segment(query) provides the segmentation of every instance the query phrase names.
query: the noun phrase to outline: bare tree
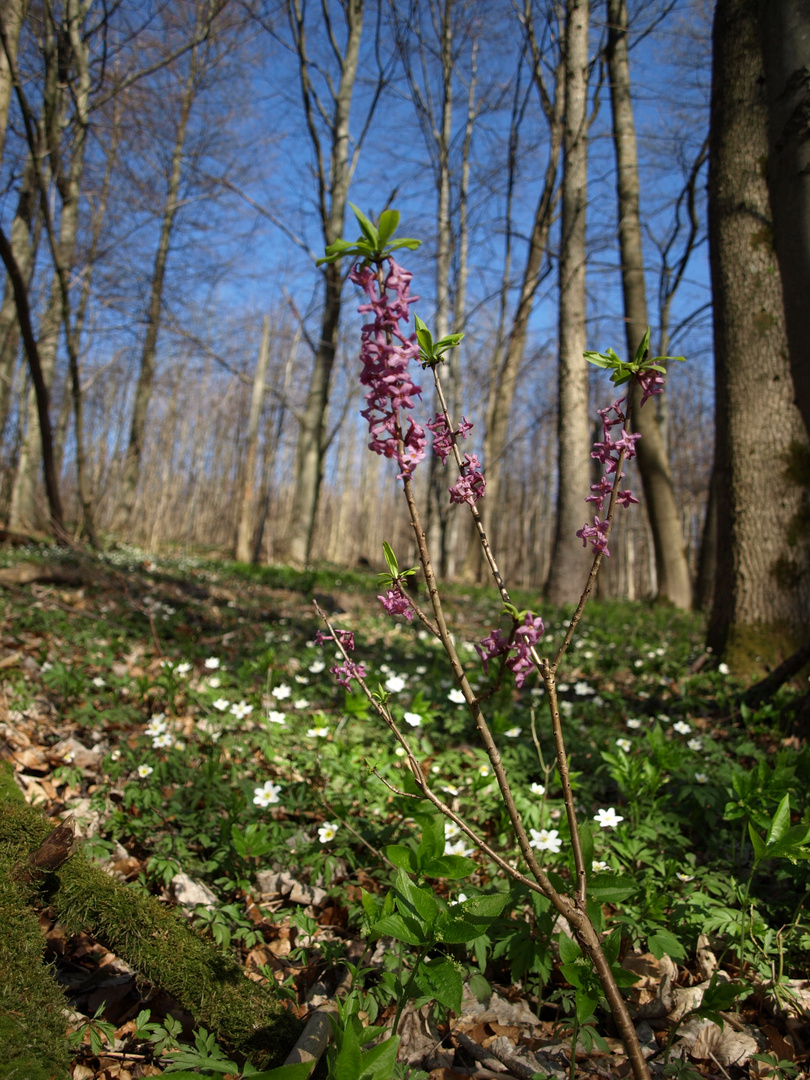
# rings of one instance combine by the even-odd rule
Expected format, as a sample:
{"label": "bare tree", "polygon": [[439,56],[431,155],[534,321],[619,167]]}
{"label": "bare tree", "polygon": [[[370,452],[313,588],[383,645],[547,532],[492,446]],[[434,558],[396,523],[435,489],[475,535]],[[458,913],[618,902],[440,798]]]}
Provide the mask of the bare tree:
{"label": "bare tree", "polygon": [[[614,143],[616,156],[619,233],[627,351],[631,359],[649,326],[648,319],[639,203],[640,195],[638,160],[627,47],[628,23],[626,0],[608,0],[608,64],[610,76]],[[655,411],[640,408],[641,392],[637,387],[631,405],[632,428],[641,433],[637,453],[647,512],[654,543],[658,596],[682,608],[690,608],[692,601],[692,589],[680,517],[676,503],[670,467]]]}
{"label": "bare tree", "polygon": [[[365,10],[364,0],[347,0],[339,6],[343,25],[339,35],[334,24],[336,6],[325,0],[321,1],[321,18],[336,77],[324,76],[319,86],[315,84],[320,68],[310,55],[305,0],[288,0],[288,17],[297,59],[305,121],[313,153],[317,190],[317,207],[325,247],[342,236],[350,182],[358,160],[360,149],[385,81],[380,70],[359,135],[351,151],[350,114],[358,72]],[[328,445],[327,416],[332,375],[338,339],[343,279],[339,261],[323,266],[324,299],[318,337],[304,410],[301,418],[296,455],[293,515],[289,539],[289,556],[296,565],[304,565],[309,559],[326,453]]]}
{"label": "bare tree", "polygon": [[[478,39],[485,26],[476,1],[434,0],[426,5],[412,0],[406,5],[391,4],[397,48],[405,70],[411,99],[422,135],[433,178],[436,200],[435,305],[434,328],[437,339],[445,336],[454,328],[460,331],[465,319],[467,265],[469,238],[468,216],[471,150],[474,124],[483,102],[476,100]],[[458,516],[450,513],[445,470],[436,455],[430,457],[429,497],[426,527],[432,550],[436,552],[439,574],[447,578],[454,572],[455,538]],[[459,402],[459,380],[454,356],[446,357],[442,375],[446,398],[455,417]],[[456,100],[460,89],[464,95],[459,124]]]}
{"label": "bare tree", "polygon": [[252,546],[254,494],[257,448],[266,374],[270,355],[270,318],[264,317],[261,340],[252,391],[248,430],[248,440],[244,464],[238,512],[237,534],[235,548],[236,561],[247,562],[251,559]]}
{"label": "bare tree", "polygon": [[183,176],[184,153],[192,109],[216,59],[207,48],[214,23],[224,7],[226,0],[200,0],[196,7],[187,66],[182,79],[180,98],[158,241],[151,278],[146,329],[142,349],[128,442],[121,474],[119,502],[113,526],[117,530],[125,530],[129,525],[133,510],[138,483],[146,426],[147,413],[153,389],[158,339],[161,322],[166,275],[172,237],[181,203],[181,183]]}
{"label": "bare tree", "polygon": [[559,262],[558,473],[556,529],[549,576],[546,587],[549,600],[558,604],[578,601],[592,561],[590,554],[574,542],[576,530],[582,525],[584,492],[588,490],[592,471],[587,364],[583,355],[586,350],[586,259],[585,236],[587,195],[589,46],[589,0],[567,0],[563,53],[565,59],[562,212]]}
{"label": "bare tree", "polygon": [[28,5],[28,0],[6,0],[0,13],[0,87],[0,164],[2,164],[6,129],[14,81],[12,74],[12,70],[16,60],[20,34]]}
{"label": "bare tree", "polygon": [[[519,15],[525,38],[532,81],[548,131],[546,158],[513,316],[508,316],[512,254],[512,194],[517,167],[517,146],[524,109],[518,93],[512,115],[507,176],[507,236],[499,319],[498,344],[491,363],[486,404],[486,425],[484,443],[487,489],[479,507],[485,530],[490,535],[499,516],[504,458],[508,443],[510,416],[524,354],[530,316],[541,280],[557,193],[557,176],[563,132],[564,92],[564,67],[561,44],[563,19],[561,3],[551,0],[542,9],[540,20],[544,25],[539,35],[536,28],[537,20],[532,0],[527,0]],[[474,545],[466,568],[477,576],[481,573],[480,546]]]}
{"label": "bare tree", "polygon": [[709,186],[710,249],[715,320],[716,443],[715,462],[718,504],[717,576],[708,640],[715,651],[726,656],[735,669],[749,673],[760,658],[770,664],[783,659],[805,640],[810,626],[810,548],[806,526],[808,501],[806,466],[810,449],[800,413],[794,402],[788,355],[780,271],[773,247],[768,190],[762,167],[768,151],[767,111],[761,54],[757,39],[756,0],[719,0],[715,11]]}

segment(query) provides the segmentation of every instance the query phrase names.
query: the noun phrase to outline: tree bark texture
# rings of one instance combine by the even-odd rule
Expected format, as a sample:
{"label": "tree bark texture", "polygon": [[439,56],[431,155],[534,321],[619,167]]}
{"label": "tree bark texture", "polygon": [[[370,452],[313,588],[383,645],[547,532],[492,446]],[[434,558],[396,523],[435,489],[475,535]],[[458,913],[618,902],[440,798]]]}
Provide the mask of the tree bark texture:
{"label": "tree bark texture", "polygon": [[195,44],[191,52],[189,72],[185,82],[172,156],[167,195],[162,218],[160,235],[153,268],[147,324],[143,346],[128,443],[122,470],[118,505],[113,524],[114,530],[126,531],[130,527],[138,484],[146,430],[146,417],[153,390],[158,337],[162,311],[164,283],[173,228],[180,202],[179,196],[182,173],[183,153],[190,116],[197,88],[197,60],[198,48]]}
{"label": "tree bark texture", "polygon": [[808,477],[801,474],[810,453],[801,415],[796,407],[789,365],[779,266],[773,246],[768,192],[763,166],[768,154],[766,96],[758,41],[756,0],[719,0],[715,13],[709,185],[709,226],[714,315],[716,401],[716,491],[718,502],[718,537],[716,583],[708,640],[713,649],[741,668],[761,657],[771,661],[785,659],[810,625],[810,567],[808,561]]}
{"label": "tree bark texture", "polygon": [[[34,176],[35,165],[30,155],[23,174],[15,216],[11,226],[9,241],[11,252],[18,268],[27,294],[32,279],[39,233],[38,226],[38,198]],[[20,341],[20,326],[17,312],[14,287],[11,277],[7,275],[0,315],[0,440],[3,435],[8,417],[11,394]]]}
{"label": "tree bark texture", "polygon": [[768,142],[767,176],[773,221],[774,244],[781,274],[786,326],[796,401],[802,414],[806,430],[810,435],[810,6],[806,0],[758,0],[759,26],[767,96]]}
{"label": "tree bark texture", "polygon": [[[327,447],[326,422],[331,379],[337,345],[341,306],[342,277],[339,262],[326,265],[323,272],[325,292],[320,334],[304,411],[300,424],[296,454],[295,487],[290,538],[289,556],[294,565],[305,565],[309,561]],[[349,148],[349,116],[357,72],[364,13],[364,0],[347,0],[344,7],[347,24],[347,42],[340,63],[340,74],[330,126],[330,166],[327,178],[321,155],[321,143],[314,116],[316,105],[310,77],[303,13],[300,0],[292,0],[291,19],[298,57],[302,92],[308,128],[318,162],[319,203],[325,247],[342,236],[351,172]]]}
{"label": "tree bark texture", "polygon": [[559,278],[558,488],[555,538],[546,590],[550,602],[559,604],[579,601],[592,561],[592,552],[584,549],[574,534],[584,521],[592,469],[588,390],[588,365],[583,355],[586,349],[586,251],[585,247],[588,139],[587,131],[589,0],[568,0],[566,10],[564,147]]}
{"label": "tree bark texture", "polygon": [[[637,150],[630,82],[627,37],[628,18],[626,0],[608,0],[609,35],[608,40],[608,63],[610,76],[614,142],[617,165],[617,185],[622,281],[628,358],[632,358],[648,327],[648,319],[639,204],[640,198]],[[653,405],[640,409],[640,391],[636,391],[631,402],[632,425],[642,436],[637,445],[637,460],[642,481],[645,504],[653,537],[659,598],[682,608],[690,608],[692,601],[692,589],[681,524],[669,465]]]}
{"label": "tree bark texture", "polygon": [[259,353],[252,391],[248,430],[248,437],[239,509],[235,556],[237,561],[248,562],[251,558],[252,546],[254,493],[259,424],[263,403],[265,383],[270,351],[270,318],[264,317]]}
{"label": "tree bark texture", "polygon": [[563,137],[564,87],[564,68],[562,56],[558,57],[553,69],[554,89],[553,100],[548,92],[543,78],[544,62],[527,8],[525,26],[531,48],[534,81],[537,85],[549,130],[549,148],[543,183],[535,212],[517,306],[505,349],[497,354],[491,371],[486,406],[486,425],[483,448],[486,471],[486,493],[479,506],[482,522],[491,543],[497,542],[497,535],[492,535],[498,518],[503,462],[508,440],[510,414],[517,387],[518,376],[524,353],[529,321],[538,287],[556,200],[558,164]]}
{"label": "tree bark texture", "polygon": [[[46,91],[40,123],[52,175],[61,199],[59,230],[57,237],[47,204],[48,192],[42,173],[34,173],[54,267],[47,310],[40,324],[38,351],[41,376],[50,393],[56,366],[60,333],[63,323],[67,338],[76,417],[77,463],[79,493],[88,534],[94,538],[91,513],[84,478],[82,416],[78,382],[78,361],[70,324],[69,295],[69,275],[74,264],[79,224],[79,199],[84,168],[90,82],[87,60],[87,45],[80,33],[84,12],[77,0],[66,5],[63,24],[48,26],[45,45]],[[41,425],[41,407],[33,392],[29,395],[26,437],[17,463],[9,515],[9,526],[17,532],[50,527],[39,503],[37,482],[40,463],[43,459],[43,431]],[[75,75],[69,87],[62,85],[57,68],[63,60],[55,43],[57,35],[69,44],[70,68]],[[34,157],[40,141],[29,121],[26,125],[29,137],[29,151]],[[69,157],[61,145],[65,124],[73,123]],[[68,107],[73,104],[72,120],[68,121]]]}
{"label": "tree bark texture", "polygon": [[7,126],[9,109],[13,88],[12,68],[16,59],[21,28],[27,11],[28,0],[4,0],[0,14],[0,165],[2,165],[5,136]]}

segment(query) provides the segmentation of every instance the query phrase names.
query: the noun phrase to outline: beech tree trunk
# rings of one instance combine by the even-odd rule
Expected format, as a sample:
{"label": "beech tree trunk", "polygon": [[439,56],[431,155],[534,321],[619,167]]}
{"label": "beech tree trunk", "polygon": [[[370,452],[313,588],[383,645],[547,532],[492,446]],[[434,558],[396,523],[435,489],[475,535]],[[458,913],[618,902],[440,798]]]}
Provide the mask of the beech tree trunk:
{"label": "beech tree trunk", "polygon": [[805,639],[810,625],[810,555],[807,529],[808,491],[806,469],[810,448],[800,412],[795,404],[789,364],[780,270],[773,246],[768,190],[762,166],[768,155],[767,110],[761,53],[757,39],[757,0],[718,0],[714,21],[709,188],[710,255],[714,301],[715,376],[717,407],[715,456],[718,534],[716,584],[707,642],[737,670],[748,673],[783,660]]}
{"label": "beech tree trunk", "polygon": [[[38,226],[38,197],[34,175],[34,164],[30,154],[23,175],[15,216],[11,226],[9,242],[12,255],[19,270],[25,292],[29,290],[34,267],[39,231]],[[17,313],[14,288],[11,279],[7,274],[2,305],[0,309],[0,441],[3,435],[8,416],[11,392],[20,341],[20,325]]]}
{"label": "beech tree trunk", "polygon": [[563,150],[562,215],[559,266],[558,485],[555,537],[546,589],[550,602],[560,604],[578,601],[587,579],[592,559],[590,551],[583,548],[575,534],[585,521],[592,468],[588,389],[588,365],[583,356],[586,349],[586,253],[585,249],[588,139],[587,124],[589,0],[568,0],[566,8],[565,55],[565,113]]}
{"label": "beech tree trunk", "polygon": [[[564,67],[561,54],[553,65],[553,98],[549,92],[543,75],[549,58],[543,56],[535,36],[530,5],[526,4],[522,18],[531,49],[532,77],[536,85],[548,128],[549,147],[543,183],[535,212],[517,306],[505,347],[496,354],[491,371],[486,407],[486,428],[484,438],[484,458],[487,492],[478,507],[485,530],[492,543],[493,526],[498,519],[504,455],[508,439],[510,414],[517,386],[518,373],[523,359],[529,319],[538,287],[555,205],[556,181],[563,134],[564,84]],[[482,566],[480,548],[476,547],[471,557],[475,562],[476,576],[480,577]],[[503,289],[509,288],[507,280],[510,268],[507,261]]]}
{"label": "beech tree trunk", "polygon": [[[627,38],[627,0],[608,0],[609,35],[608,40],[608,63],[610,77],[614,143],[617,165],[617,185],[622,281],[624,303],[627,353],[632,358],[648,327],[648,320],[639,205],[638,159],[630,84]],[[658,598],[687,610],[692,605],[692,589],[679,512],[676,504],[671,472],[653,405],[640,409],[641,392],[637,389],[631,402],[632,428],[643,435],[637,445],[637,458],[654,545]]]}
{"label": "beech tree trunk", "polygon": [[146,430],[146,418],[154,383],[157,343],[160,325],[165,277],[173,228],[178,210],[184,148],[189,120],[197,88],[198,77],[197,60],[198,48],[196,44],[191,51],[189,71],[185,82],[172,156],[167,195],[162,218],[160,235],[153,268],[146,334],[141,354],[141,361],[130,427],[129,439],[122,470],[118,505],[113,521],[113,531],[126,532],[130,527],[138,484]]}
{"label": "beech tree trunk", "polygon": [[[349,151],[349,116],[357,73],[364,14],[364,0],[346,0],[343,6],[347,35],[345,49],[340,59],[340,75],[329,124],[330,146],[330,165],[327,176],[322,158],[320,137],[317,130],[315,112],[321,105],[313,88],[301,0],[292,0],[290,17],[298,58],[304,107],[308,128],[318,164],[319,203],[325,247],[341,237],[353,163]],[[305,407],[300,425],[297,445],[293,509],[289,545],[289,556],[294,565],[306,565],[310,557],[317,509],[328,443],[326,423],[331,379],[337,345],[341,306],[342,277],[340,261],[324,266],[323,273],[325,292],[320,333]]]}
{"label": "beech tree trunk", "polygon": [[795,395],[806,429],[810,434],[810,6],[806,0],[758,0],[760,36],[767,96],[768,130],[768,155],[767,176],[773,220],[774,244],[781,274],[786,327]]}
{"label": "beech tree trunk", "polygon": [[248,430],[248,441],[244,466],[243,479],[238,509],[238,521],[235,555],[236,561],[247,562],[251,559],[252,547],[254,492],[259,425],[264,395],[265,383],[270,351],[270,319],[266,315],[263,321],[262,334],[251,399]]}
{"label": "beech tree trunk", "polygon": [[2,165],[5,135],[13,86],[12,67],[16,60],[20,33],[28,5],[28,0],[4,0],[0,14],[0,165]]}

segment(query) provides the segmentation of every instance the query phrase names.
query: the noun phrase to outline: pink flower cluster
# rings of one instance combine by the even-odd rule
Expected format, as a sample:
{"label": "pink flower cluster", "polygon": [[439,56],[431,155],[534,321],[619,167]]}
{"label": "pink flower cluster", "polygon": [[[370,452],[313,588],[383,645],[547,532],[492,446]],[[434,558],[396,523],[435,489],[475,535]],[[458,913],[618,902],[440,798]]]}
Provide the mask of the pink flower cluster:
{"label": "pink flower cluster", "polygon": [[463,471],[456,484],[449,488],[451,503],[459,503],[466,502],[473,506],[485,493],[485,479],[481,470],[481,463],[476,455],[464,454]]}
{"label": "pink flower cluster", "polygon": [[444,413],[439,413],[433,421],[427,422],[426,427],[434,434],[433,449],[434,453],[441,459],[442,464],[446,464],[447,459],[451,452],[454,438],[466,438],[474,425],[463,417],[457,430],[452,435]]}
{"label": "pink flower cluster", "polygon": [[[402,433],[403,451],[399,450],[397,432],[400,425],[399,411],[414,409],[413,396],[421,396],[421,388],[413,382],[408,373],[409,361],[420,354],[415,334],[406,338],[398,324],[409,319],[409,306],[419,298],[410,294],[411,274],[389,257],[389,268],[381,296],[376,273],[372,267],[357,265],[348,276],[365,291],[370,301],[357,308],[362,313],[373,313],[373,321],[363,326],[361,334],[361,360],[363,366],[359,381],[370,388],[366,396],[367,408],[360,413],[368,420],[371,437],[369,447],[377,453],[397,460],[401,469],[400,478],[409,478],[417,464],[425,458],[425,430],[408,415],[408,430]],[[396,295],[389,299],[388,289]]]}
{"label": "pink flower cluster", "polygon": [[[603,426],[603,442],[595,442],[591,456],[605,465],[605,474],[597,484],[591,485],[591,494],[584,501],[596,503],[597,512],[602,513],[604,501],[609,498],[614,484],[609,477],[617,471],[621,450],[626,451],[626,460],[632,459],[636,453],[635,444],[642,435],[638,433],[628,434],[622,426],[620,439],[613,439],[609,431],[613,426],[624,423],[626,419],[620,407],[626,398],[620,398],[605,409],[598,410]],[[590,542],[595,550],[609,557],[610,553],[607,546],[608,522],[595,514],[592,526],[587,524],[575,534],[583,540],[583,546]],[[639,501],[630,490],[617,492],[617,500],[624,508]],[[661,390],[650,390],[650,393],[657,393]]]}
{"label": "pink flower cluster", "polygon": [[413,618],[414,613],[407,597],[403,592],[400,585],[395,583],[393,588],[387,590],[385,596],[379,594],[377,598],[381,603],[386,612],[392,615],[401,614],[410,622]]}
{"label": "pink flower cluster", "polygon": [[488,672],[488,662],[498,656],[512,652],[505,664],[514,674],[517,687],[521,687],[534,666],[531,656],[531,650],[537,643],[544,632],[544,625],[541,617],[535,617],[531,612],[527,612],[522,625],[518,626],[510,639],[505,637],[500,629],[495,630],[475,647],[481,657],[485,672]]}
{"label": "pink flower cluster", "polygon": [[[347,659],[333,665],[330,669],[330,673],[334,675],[338,684],[349,690],[351,678],[363,678],[366,674],[365,666]],[[353,651],[355,647],[354,636],[353,632],[336,629],[333,635],[318,631],[315,639],[317,644],[324,645],[330,641],[337,641],[348,651]]]}
{"label": "pink flower cluster", "polygon": [[651,396],[659,394],[663,391],[665,380],[662,373],[652,370],[648,370],[636,376],[637,381],[642,390],[641,407]]}

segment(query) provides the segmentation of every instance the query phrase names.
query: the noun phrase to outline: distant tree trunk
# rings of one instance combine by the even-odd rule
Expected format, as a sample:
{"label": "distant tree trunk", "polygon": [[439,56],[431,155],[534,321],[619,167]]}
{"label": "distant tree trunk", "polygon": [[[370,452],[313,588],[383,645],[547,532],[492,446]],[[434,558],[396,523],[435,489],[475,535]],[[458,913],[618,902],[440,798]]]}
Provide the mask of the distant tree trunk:
{"label": "distant tree trunk", "polygon": [[738,671],[747,674],[784,659],[804,640],[810,627],[810,557],[807,524],[809,493],[806,472],[810,451],[801,416],[795,404],[789,365],[779,265],[773,248],[768,192],[762,164],[768,156],[766,99],[761,55],[758,43],[756,0],[718,0],[714,21],[709,188],[709,236],[714,305],[715,377],[717,407],[715,464],[718,505],[717,577],[707,642]]}
{"label": "distant tree trunk", "polygon": [[[564,67],[561,54],[554,58],[552,70],[553,98],[549,92],[543,74],[549,60],[542,56],[534,31],[530,5],[526,3],[522,18],[531,49],[532,63],[532,77],[537,87],[548,130],[548,153],[544,175],[532,226],[517,306],[505,346],[495,357],[491,372],[486,407],[486,428],[484,438],[484,459],[486,474],[486,494],[478,506],[485,529],[490,538],[501,508],[499,504],[504,456],[508,442],[510,413],[517,387],[518,374],[523,358],[529,322],[548,244],[548,238],[554,211],[558,167],[563,131],[564,88]],[[480,548],[475,555],[480,576]]]}
{"label": "distant tree trunk", "polygon": [[[349,152],[349,117],[357,71],[364,13],[364,0],[345,0],[343,7],[347,31],[345,51],[340,58],[340,78],[334,97],[334,109],[329,123],[330,145],[330,165],[327,177],[321,153],[321,141],[316,126],[315,113],[321,104],[313,91],[301,0],[291,0],[290,19],[299,62],[300,79],[308,128],[318,164],[319,205],[325,245],[329,245],[342,235],[352,164]],[[332,372],[337,345],[341,305],[342,277],[338,262],[326,265],[322,271],[325,289],[320,333],[305,407],[299,429],[296,458],[293,510],[289,542],[289,558],[300,567],[309,561],[327,447],[326,421]]]}
{"label": "distant tree trunk", "polygon": [[49,411],[49,388],[43,376],[42,365],[37,342],[33,334],[26,283],[17,265],[9,242],[0,227],[0,255],[13,286],[21,332],[26,353],[38,410],[37,417],[42,438],[42,459],[46,492],[50,514],[50,523],[57,543],[64,546],[67,542],[57,474],[55,470]]}
{"label": "distant tree trunk", "polygon": [[[10,247],[27,293],[31,283],[39,234],[38,199],[32,158],[29,154],[23,175],[16,212],[10,231]],[[17,314],[14,288],[10,276],[7,276],[2,304],[0,308],[0,441],[3,435],[8,415],[11,391],[20,342],[20,326]]]}
{"label": "distant tree trunk", "polygon": [[270,318],[264,317],[259,353],[252,391],[248,430],[248,439],[238,511],[238,522],[235,555],[237,561],[246,562],[250,560],[252,547],[254,492],[259,425],[264,395],[265,383],[270,351]]}
{"label": "distant tree trunk", "polygon": [[698,610],[709,611],[713,602],[717,567],[718,521],[718,500],[716,472],[713,464],[699,551],[695,590],[695,605]]}
{"label": "distant tree trunk", "polygon": [[162,218],[160,235],[153,268],[146,333],[144,341],[131,421],[129,439],[122,470],[118,505],[113,521],[113,531],[125,532],[129,529],[137,490],[146,431],[146,419],[154,382],[157,345],[162,309],[164,283],[173,229],[180,201],[179,196],[182,173],[183,153],[189,120],[198,82],[197,59],[197,45],[191,51],[190,65],[184,88],[172,156],[167,195]]}
{"label": "distant tree trunk", "polygon": [[565,113],[563,150],[562,211],[559,265],[558,486],[555,538],[546,590],[550,602],[557,604],[576,602],[582,593],[592,560],[590,551],[585,551],[574,534],[583,525],[592,470],[588,388],[588,366],[583,355],[587,347],[586,330],[585,246],[588,139],[587,129],[589,0],[567,0],[565,42]]}
{"label": "distant tree trunk", "polygon": [[0,165],[2,165],[6,128],[13,85],[12,66],[16,61],[20,33],[28,5],[28,0],[4,0],[0,16]]}
{"label": "distant tree trunk", "polygon": [[792,374],[797,402],[807,431],[810,435],[810,7],[806,0],[758,0],[760,35],[767,95],[769,147],[767,174],[774,229],[774,245],[780,268]]}
{"label": "distant tree trunk", "polygon": [[[614,143],[616,155],[619,227],[627,351],[631,359],[648,327],[648,318],[639,208],[639,185],[637,151],[629,73],[626,0],[608,0],[608,63],[610,76]],[[653,405],[640,409],[641,393],[632,394],[631,413],[633,428],[643,435],[637,445],[637,457],[654,546],[658,597],[687,610],[692,604],[692,591],[680,517],[675,499],[671,473]]]}
{"label": "distant tree trunk", "polygon": [[[77,339],[70,319],[70,273],[74,264],[79,222],[79,205],[88,123],[90,84],[87,42],[83,33],[85,10],[77,0],[68,0],[59,24],[47,18],[44,50],[46,91],[40,124],[35,120],[19,83],[18,90],[30,155],[35,164],[34,174],[54,268],[47,311],[41,325],[38,345],[40,374],[49,390],[53,379],[61,325],[65,328],[75,420],[77,484],[87,538],[97,545],[85,477],[82,404],[79,382]],[[43,437],[50,439],[50,430],[44,433],[35,421],[34,401],[29,398],[27,434],[19,457],[11,500],[10,527],[23,531],[43,523],[37,500],[37,473],[43,450]],[[38,161],[41,139],[61,200],[58,237],[48,203],[49,195]],[[72,105],[70,154],[61,149],[63,127],[67,121],[68,104]],[[69,86],[65,86],[65,71],[70,77]],[[37,401],[36,413],[41,416],[41,407]]]}

